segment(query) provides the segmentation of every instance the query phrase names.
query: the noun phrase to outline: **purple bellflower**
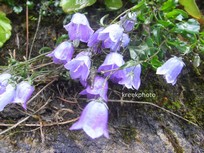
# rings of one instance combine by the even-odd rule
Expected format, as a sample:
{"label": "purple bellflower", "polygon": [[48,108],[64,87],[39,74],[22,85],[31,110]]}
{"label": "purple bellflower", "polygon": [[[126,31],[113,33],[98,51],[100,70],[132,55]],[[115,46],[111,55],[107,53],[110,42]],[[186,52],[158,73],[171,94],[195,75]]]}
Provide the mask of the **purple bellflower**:
{"label": "purple bellflower", "polygon": [[133,30],[134,28],[134,27],[136,20],[136,16],[137,16],[135,12],[131,13],[133,12],[129,12],[129,13],[122,17],[121,17],[120,21],[122,25],[123,29],[124,27],[125,32],[129,32]]}
{"label": "purple bellflower", "polygon": [[102,48],[104,48],[102,45],[101,41],[98,39],[98,36],[101,31],[105,29],[103,28],[98,29],[95,33],[94,31],[94,33],[90,38],[87,45],[88,45],[88,47],[92,48],[92,50],[96,53],[100,53]]}
{"label": "purple bellflower", "polygon": [[85,15],[80,13],[75,13],[72,18],[70,23],[64,26],[64,27],[68,32],[70,40],[80,40],[82,42],[88,42],[89,39],[93,33],[94,32],[90,26],[88,21]]}
{"label": "purple bellflower", "polygon": [[82,81],[86,81],[90,72],[91,61],[90,58],[91,53],[89,52],[88,52],[82,51],[84,52],[80,52],[76,57],[66,64],[64,66],[66,69],[70,71],[70,75],[72,79],[77,79],[77,78],[81,80]]}
{"label": "purple bellflower", "polygon": [[6,87],[5,93],[4,91],[1,95],[0,93],[0,111],[2,111],[6,105],[12,102],[14,98],[15,94],[15,87],[10,84],[9,83]]}
{"label": "purple bellflower", "polygon": [[83,129],[86,133],[87,135],[93,139],[97,138],[103,135],[107,138],[109,138],[108,127],[107,129],[108,115],[108,110],[107,106],[105,102],[100,102],[95,100],[88,103],[88,104],[84,109],[81,115],[79,120],[70,127],[70,130],[74,130]]}
{"label": "purple bellflower", "polygon": [[141,82],[140,78],[141,70],[141,66],[139,63],[137,66],[133,66],[125,69],[125,73],[126,73],[125,77],[120,81],[117,83],[124,85],[129,89],[133,89],[133,88],[138,90],[140,86]]}
{"label": "purple bellflower", "polygon": [[87,95],[87,97],[88,99],[101,98],[105,101],[107,101],[108,100],[107,95],[108,88],[108,84],[107,79],[106,81],[103,77],[97,76],[96,76],[94,80],[94,83],[92,88],[91,85],[88,85],[87,88],[80,92],[79,94],[83,95]]}
{"label": "purple bellflower", "polygon": [[129,44],[130,40],[129,36],[127,34],[123,33],[121,42],[121,46],[124,48],[125,47]]}
{"label": "purple bellflower", "polygon": [[11,74],[7,73],[4,73],[0,75],[0,94],[4,93],[6,91],[6,87],[10,78],[11,78]]}
{"label": "purple bellflower", "polygon": [[182,58],[175,57],[173,57],[171,58],[165,62],[162,66],[157,68],[156,74],[163,75],[164,75],[165,79],[166,79],[167,83],[171,83],[172,85],[176,85],[175,84],[177,80],[177,77],[180,73],[182,69],[185,64],[184,63],[181,59]]}
{"label": "purple bellflower", "polygon": [[69,41],[65,41],[58,45],[54,51],[47,55],[48,57],[52,57],[53,58],[53,62],[56,64],[65,64],[70,61],[73,55],[74,51],[74,49],[72,45]]}
{"label": "purple bellflower", "polygon": [[98,68],[98,72],[100,72],[106,76],[110,77],[110,78],[114,83],[118,83],[118,81],[120,81],[124,76],[125,75],[123,70],[118,70],[119,68],[120,67],[125,63],[123,59],[123,56],[120,54],[116,52],[112,52],[110,53],[106,56],[105,60],[102,65]]}
{"label": "purple bellflower", "polygon": [[128,36],[129,35],[123,35],[124,29],[118,24],[113,24],[111,25],[110,25],[100,32],[99,32],[98,36],[98,40],[101,40],[102,42],[103,47],[105,48],[109,48],[113,51],[118,51],[122,45],[122,47],[126,47],[130,40]]}
{"label": "purple bellflower", "polygon": [[22,106],[25,110],[26,108],[26,104],[28,100],[31,96],[34,90],[34,87],[29,84],[29,83],[25,81],[21,81],[23,82],[20,82],[17,86],[15,97],[13,101],[14,103],[18,103],[22,104]]}

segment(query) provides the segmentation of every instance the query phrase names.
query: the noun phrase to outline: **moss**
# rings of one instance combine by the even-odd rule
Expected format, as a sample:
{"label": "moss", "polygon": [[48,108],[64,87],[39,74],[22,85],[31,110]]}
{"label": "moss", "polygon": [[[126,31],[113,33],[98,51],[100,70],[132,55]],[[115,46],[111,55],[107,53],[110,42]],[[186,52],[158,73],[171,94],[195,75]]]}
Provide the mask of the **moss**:
{"label": "moss", "polygon": [[182,147],[180,145],[176,137],[171,130],[164,126],[163,125],[163,130],[165,135],[166,135],[168,139],[171,143],[173,147],[175,152],[178,153],[183,153],[184,152]]}
{"label": "moss", "polygon": [[120,132],[122,135],[122,137],[125,143],[129,144],[131,141],[136,140],[137,133],[136,129],[130,126],[127,126],[120,128]]}

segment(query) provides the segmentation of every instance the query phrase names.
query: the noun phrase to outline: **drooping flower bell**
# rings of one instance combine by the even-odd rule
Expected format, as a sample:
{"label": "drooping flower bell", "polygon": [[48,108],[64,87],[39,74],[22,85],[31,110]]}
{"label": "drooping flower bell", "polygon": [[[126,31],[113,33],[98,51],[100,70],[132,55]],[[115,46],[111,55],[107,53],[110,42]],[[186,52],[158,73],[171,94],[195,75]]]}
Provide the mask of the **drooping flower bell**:
{"label": "drooping flower bell", "polygon": [[4,93],[6,91],[6,87],[10,78],[11,78],[11,74],[7,73],[4,73],[0,75],[0,94]]}
{"label": "drooping flower bell", "polygon": [[76,57],[66,64],[64,66],[66,69],[70,71],[70,75],[72,79],[79,79],[83,81],[86,81],[90,72],[91,61],[90,57],[91,53],[89,52],[88,52],[82,51],[84,52],[80,52]]}
{"label": "drooping flower bell", "polygon": [[89,102],[87,106],[84,109],[81,115],[79,120],[70,127],[70,130],[74,130],[83,129],[87,135],[93,139],[97,138],[103,135],[107,138],[109,138],[108,127],[107,129],[108,115],[108,110],[107,106],[104,102],[100,102],[96,100],[92,100],[94,101]]}
{"label": "drooping flower bell", "polygon": [[72,18],[70,23],[64,26],[64,28],[68,31],[69,39],[72,40],[80,40],[82,42],[88,42],[89,39],[93,33],[94,32],[90,26],[88,21],[85,15],[80,13],[75,13]]}
{"label": "drooping flower bell", "polygon": [[166,61],[162,66],[157,68],[156,74],[163,75],[164,75],[165,79],[166,79],[167,83],[172,83],[170,84],[175,85],[176,81],[177,81],[177,77],[180,73],[184,65],[185,65],[181,58],[179,58],[175,56],[176,57],[173,57]]}
{"label": "drooping flower bell", "polygon": [[22,106],[25,110],[26,108],[26,104],[29,99],[34,91],[34,87],[30,85],[31,84],[26,81],[24,81],[20,82],[17,86],[17,87],[14,100],[13,101],[14,103],[18,103],[22,104]]}
{"label": "drooping flower bell", "polygon": [[120,21],[122,25],[122,27],[123,27],[125,32],[129,32],[133,30],[134,28],[134,27],[136,20],[136,16],[137,16],[135,12],[129,12],[129,13],[122,17],[121,17]]}
{"label": "drooping flower bell", "polygon": [[88,87],[79,93],[79,94],[83,95],[87,95],[87,98],[90,99],[102,98],[105,102],[106,101],[108,100],[107,95],[108,88],[108,84],[107,79],[106,81],[103,77],[97,76],[96,76],[94,80],[93,87],[90,85],[86,86]]}
{"label": "drooping flower bell", "polygon": [[87,45],[88,47],[92,48],[92,50],[96,53],[100,53],[102,48],[104,48],[102,45],[101,41],[98,39],[98,36],[101,31],[105,29],[103,28],[98,29],[95,33],[94,31],[94,33],[90,38]]}
{"label": "drooping flower bell", "polygon": [[110,78],[114,83],[118,83],[118,81],[120,81],[124,76],[125,75],[123,70],[119,70],[119,66],[120,67],[125,63],[123,59],[123,56],[120,54],[116,52],[112,52],[110,53],[106,56],[105,60],[102,65],[98,68],[98,72],[100,72],[106,76],[106,77],[110,77]]}
{"label": "drooping flower bell", "polygon": [[126,85],[124,86],[127,87],[129,89],[133,89],[133,88],[138,90],[140,86],[141,82],[140,78],[141,70],[141,66],[139,63],[137,66],[133,66],[125,69],[124,72],[125,70],[125,76],[120,82],[119,80],[118,84]]}
{"label": "drooping flower bell", "polygon": [[73,55],[74,51],[74,49],[71,42],[67,41],[63,42],[56,47],[54,51],[53,51],[49,54],[46,56],[51,57],[53,58],[53,62],[56,64],[65,64],[70,61]]}
{"label": "drooping flower bell", "polygon": [[124,29],[118,24],[114,24],[110,25],[100,32],[99,31],[98,40],[102,41],[104,49],[105,48],[109,48],[113,51],[118,51],[122,45],[122,47],[126,47],[127,46],[124,46],[128,44],[130,40],[128,36],[129,35],[123,35]]}
{"label": "drooping flower bell", "polygon": [[15,87],[13,85],[9,84],[6,86],[6,87],[5,91],[1,94],[0,95],[0,111],[2,111],[6,105],[12,102],[14,98],[15,94]]}

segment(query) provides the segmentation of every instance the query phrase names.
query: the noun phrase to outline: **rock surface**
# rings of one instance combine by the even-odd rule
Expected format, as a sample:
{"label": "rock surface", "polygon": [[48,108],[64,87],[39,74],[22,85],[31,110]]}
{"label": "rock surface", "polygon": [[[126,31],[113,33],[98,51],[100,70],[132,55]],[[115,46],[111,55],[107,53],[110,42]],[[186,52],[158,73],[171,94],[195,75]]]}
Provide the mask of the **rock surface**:
{"label": "rock surface", "polygon": [[203,130],[193,125],[189,124],[184,121],[155,108],[148,106],[127,105],[119,106],[116,104],[110,103],[109,105],[111,114],[110,115],[109,129],[110,131],[110,140],[103,137],[93,140],[86,135],[83,131],[69,131],[70,124],[68,125],[61,126],[43,127],[44,143],[41,143],[42,139],[39,130],[31,131],[34,129],[28,128],[18,129],[19,131],[15,134],[14,130],[8,135],[1,136],[0,143],[0,152],[3,153],[53,153],[125,153],[194,153],[200,153],[204,152],[204,135]]}

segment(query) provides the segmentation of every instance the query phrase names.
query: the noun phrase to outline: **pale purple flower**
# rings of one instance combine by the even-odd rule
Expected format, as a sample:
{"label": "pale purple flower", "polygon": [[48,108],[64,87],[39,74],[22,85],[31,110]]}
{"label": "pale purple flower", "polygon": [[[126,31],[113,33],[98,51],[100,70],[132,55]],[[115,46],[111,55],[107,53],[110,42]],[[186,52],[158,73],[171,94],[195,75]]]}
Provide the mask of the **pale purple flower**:
{"label": "pale purple flower", "polygon": [[90,99],[97,98],[101,98],[105,101],[107,101],[108,100],[107,95],[108,88],[108,84],[107,79],[106,81],[103,77],[97,76],[96,76],[94,80],[93,88],[91,85],[86,86],[88,87],[79,93],[79,94],[83,95],[87,95],[87,98]]}
{"label": "pale purple flower", "polygon": [[101,28],[99,29],[95,32],[94,33],[90,38],[87,45],[88,47],[92,48],[95,53],[100,53],[102,48],[104,48],[102,45],[101,41],[98,39],[99,32],[100,32],[105,28]]}
{"label": "pale purple flower", "polygon": [[63,42],[56,47],[56,49],[46,56],[51,57],[53,58],[53,62],[56,64],[65,64],[70,61],[72,57],[74,52],[74,47],[73,49],[72,43],[68,42],[70,41],[67,41]]}
{"label": "pale purple flower", "polygon": [[125,76],[122,80],[118,82],[119,84],[124,85],[129,89],[133,89],[133,88],[138,90],[140,86],[141,82],[140,78],[141,70],[141,66],[139,63],[137,66],[133,66],[125,69],[124,72],[125,70]]}
{"label": "pale purple flower", "polygon": [[131,13],[133,12],[129,12],[129,13],[122,17],[121,17],[120,21],[122,25],[123,29],[124,27],[125,32],[129,32],[133,30],[134,28],[134,27],[136,20],[136,16],[137,16],[135,12]]}
{"label": "pale purple flower", "polygon": [[70,40],[79,40],[83,42],[88,42],[89,39],[93,33],[94,32],[90,26],[88,21],[85,15],[80,13],[75,13],[72,18],[70,23],[64,26],[64,27],[68,32]]}
{"label": "pale purple flower", "polygon": [[66,69],[70,71],[70,75],[72,79],[79,79],[83,81],[86,81],[90,72],[91,61],[90,56],[90,54],[92,53],[88,52],[82,51],[84,52],[80,52],[76,57],[66,64],[64,66]]}
{"label": "pale purple flower", "polygon": [[34,91],[34,87],[30,85],[31,84],[26,81],[24,81],[20,82],[17,86],[17,87],[14,100],[13,101],[14,103],[18,103],[22,104],[22,106],[25,110],[26,108],[26,104],[29,99]]}
{"label": "pale purple flower", "polygon": [[157,68],[157,70],[156,74],[163,75],[164,75],[165,79],[166,79],[167,83],[171,83],[173,85],[176,83],[177,79],[177,77],[180,73],[182,69],[185,64],[184,63],[181,59],[182,58],[175,57],[173,57],[171,58],[164,63],[161,67]]}
{"label": "pale purple flower", "polygon": [[121,80],[124,76],[124,72],[123,70],[119,70],[120,67],[125,63],[123,59],[123,56],[120,54],[116,52],[112,52],[110,53],[106,56],[105,60],[102,65],[98,68],[98,72],[100,72],[106,76],[106,77],[110,77],[111,80],[116,83]]}
{"label": "pale purple flower", "polygon": [[4,73],[0,75],[0,94],[4,93],[6,91],[6,87],[10,78],[11,78],[11,74],[7,73]]}
{"label": "pale purple flower", "polygon": [[12,102],[14,98],[15,94],[15,87],[13,85],[9,84],[6,86],[5,93],[4,91],[1,95],[0,93],[0,111],[2,111],[6,105]]}
{"label": "pale purple flower", "polygon": [[124,48],[125,47],[129,44],[130,40],[129,36],[127,34],[123,33],[121,42],[121,46]]}
{"label": "pale purple flower", "polygon": [[[123,36],[124,29],[118,24],[113,24],[111,25],[110,25],[100,32],[99,31],[98,40],[102,41],[104,49],[105,48],[109,48],[113,51],[118,51],[122,45],[121,46],[122,42],[127,45],[128,44],[130,40],[128,38],[127,40],[127,35],[126,35],[124,40],[123,41],[124,35]],[[123,47],[125,47],[124,44]],[[128,42],[123,42],[126,41]]]}
{"label": "pale purple flower", "polygon": [[108,118],[108,110],[107,106],[104,102],[100,102],[95,100],[88,103],[88,104],[84,109],[81,115],[79,120],[70,127],[70,130],[74,130],[83,129],[87,135],[93,139],[97,138],[103,135],[107,138],[109,138],[108,127],[107,128]]}

